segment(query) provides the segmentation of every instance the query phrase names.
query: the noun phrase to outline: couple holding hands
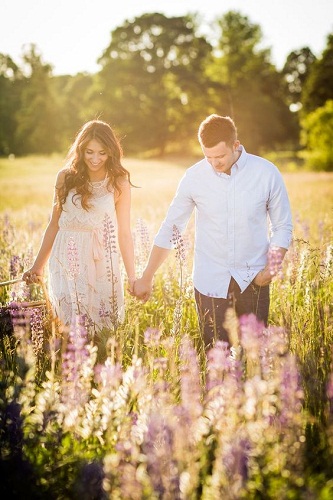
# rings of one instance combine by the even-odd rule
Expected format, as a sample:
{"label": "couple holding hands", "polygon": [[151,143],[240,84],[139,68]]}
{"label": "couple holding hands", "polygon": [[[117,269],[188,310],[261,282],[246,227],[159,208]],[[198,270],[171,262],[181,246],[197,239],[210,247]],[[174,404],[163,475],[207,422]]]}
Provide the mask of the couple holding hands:
{"label": "couple holding hands", "polygon": [[122,148],[112,128],[105,122],[96,119],[86,123],[79,131],[68,153],[66,165],[57,175],[52,214],[33,266],[23,274],[23,280],[30,284],[43,275],[45,264],[49,263],[49,294],[54,313],[64,325],[70,325],[75,315],[82,314],[88,318],[88,324],[94,328],[110,327],[124,319],[124,296],[119,259],[121,255],[127,276],[129,293],[143,301],[147,301],[152,293],[154,275],[171,251],[174,226],[182,233],[195,210],[195,236],[193,274],[194,295],[200,328],[206,348],[211,347],[216,339],[230,342],[227,330],[223,327],[226,310],[232,306],[238,317],[253,313],[264,325],[268,323],[270,294],[269,285],[276,272],[269,264],[269,253],[274,251],[281,263],[292,239],[292,221],[289,199],[281,174],[276,166],[264,158],[248,153],[238,139],[236,125],[230,117],[211,114],[200,123],[198,137],[204,158],[186,170],[179,184],[173,200],[156,236],[145,270],[140,278],[135,280],[134,247],[130,226],[131,185],[130,174],[122,165]]}

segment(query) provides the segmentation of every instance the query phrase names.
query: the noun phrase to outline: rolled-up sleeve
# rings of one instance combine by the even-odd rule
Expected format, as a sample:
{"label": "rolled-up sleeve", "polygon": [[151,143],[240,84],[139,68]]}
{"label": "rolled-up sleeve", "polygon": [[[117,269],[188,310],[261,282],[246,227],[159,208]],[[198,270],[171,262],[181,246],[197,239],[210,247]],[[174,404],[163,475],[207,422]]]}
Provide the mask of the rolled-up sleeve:
{"label": "rolled-up sleeve", "polygon": [[277,169],[274,176],[273,176],[268,204],[268,213],[270,221],[270,246],[276,246],[288,249],[292,240],[292,229],[293,231],[292,218],[290,204],[286,188],[280,172]]}

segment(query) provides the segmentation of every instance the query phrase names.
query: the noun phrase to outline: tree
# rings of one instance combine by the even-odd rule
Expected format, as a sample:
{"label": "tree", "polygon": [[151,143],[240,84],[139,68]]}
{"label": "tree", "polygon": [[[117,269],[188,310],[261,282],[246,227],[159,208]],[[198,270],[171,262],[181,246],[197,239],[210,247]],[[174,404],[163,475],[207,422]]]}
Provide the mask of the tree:
{"label": "tree", "polygon": [[16,152],[20,154],[43,153],[47,154],[57,150],[59,146],[59,142],[57,120],[57,107],[56,96],[52,94],[50,84],[51,65],[42,63],[41,55],[34,44],[28,46],[23,54],[24,68],[23,70],[26,75],[23,80],[23,86],[20,98],[20,106],[16,114],[17,125],[16,136]]}
{"label": "tree", "polygon": [[18,67],[8,55],[0,54],[0,155],[7,155],[15,151],[15,135],[16,125],[15,116],[18,108],[20,84],[22,80],[22,74]]}
{"label": "tree", "polygon": [[309,47],[305,47],[298,50],[293,51],[288,55],[282,71],[287,85],[287,98],[288,102],[291,106],[291,108],[297,110],[301,108],[302,95],[302,91],[309,74],[311,68],[316,59],[316,58]]}
{"label": "tree", "polygon": [[99,116],[90,106],[90,96],[93,91],[95,76],[87,73],[80,73],[74,76],[67,75],[55,76],[50,79],[50,90],[52,94],[56,96],[57,104],[58,143],[60,150],[67,150],[70,145],[73,141],[77,130],[87,121]]}
{"label": "tree", "polygon": [[302,102],[303,106],[302,111],[303,116],[319,107],[323,106],[328,99],[333,99],[333,33],[327,36],[327,45],[322,54],[322,56],[313,62],[309,75],[305,83],[302,98]]}
{"label": "tree", "polygon": [[333,135],[333,100],[327,100],[323,106],[318,108],[302,118],[301,122],[302,128],[302,132],[301,137],[302,143],[308,150],[311,154],[309,158],[309,166],[316,170],[320,170],[333,171],[333,143],[332,139]]}
{"label": "tree", "polygon": [[175,140],[180,142],[192,137],[198,125],[198,115],[203,96],[203,83],[205,63],[211,52],[211,46],[205,39],[197,35],[195,19],[191,15],[170,18],[158,13],[141,16],[126,22],[112,32],[111,42],[99,60],[102,67],[99,77],[101,97],[101,110],[104,116],[113,122],[126,137],[127,149],[137,150],[154,149],[163,154],[168,144]]}
{"label": "tree", "polygon": [[248,18],[235,11],[230,11],[217,21],[217,25],[220,31],[217,47],[217,55],[213,66],[210,70],[211,77],[220,84],[220,108],[223,114],[228,114],[235,119],[238,129],[240,138],[244,138],[249,149],[259,152],[263,149],[269,149],[279,146],[295,138],[294,125],[290,126],[292,120],[291,114],[285,101],[283,77],[270,62],[270,50],[266,48],[260,48],[262,33],[259,25],[251,23]]}

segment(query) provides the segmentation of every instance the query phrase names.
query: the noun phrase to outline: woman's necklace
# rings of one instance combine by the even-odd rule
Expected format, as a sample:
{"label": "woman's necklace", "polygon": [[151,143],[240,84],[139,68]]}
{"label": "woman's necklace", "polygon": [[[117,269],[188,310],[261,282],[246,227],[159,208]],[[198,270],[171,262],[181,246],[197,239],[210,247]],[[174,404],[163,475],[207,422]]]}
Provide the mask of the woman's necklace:
{"label": "woman's necklace", "polygon": [[108,176],[106,172],[105,178],[101,181],[88,181],[88,185],[92,188],[97,189],[99,189],[105,186],[107,182],[108,178]]}

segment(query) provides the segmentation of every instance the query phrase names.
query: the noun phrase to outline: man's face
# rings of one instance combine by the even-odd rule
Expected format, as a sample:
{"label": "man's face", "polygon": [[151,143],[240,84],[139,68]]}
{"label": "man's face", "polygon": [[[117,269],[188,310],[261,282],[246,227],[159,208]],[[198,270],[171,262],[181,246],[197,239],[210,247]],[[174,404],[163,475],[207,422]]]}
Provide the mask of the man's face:
{"label": "man's face", "polygon": [[212,166],[216,172],[221,173],[225,173],[230,175],[232,165],[236,162],[239,156],[238,148],[239,148],[240,143],[237,139],[234,143],[232,147],[228,146],[224,141],[219,142],[218,144],[213,147],[209,148],[202,146],[203,152],[207,160]]}

